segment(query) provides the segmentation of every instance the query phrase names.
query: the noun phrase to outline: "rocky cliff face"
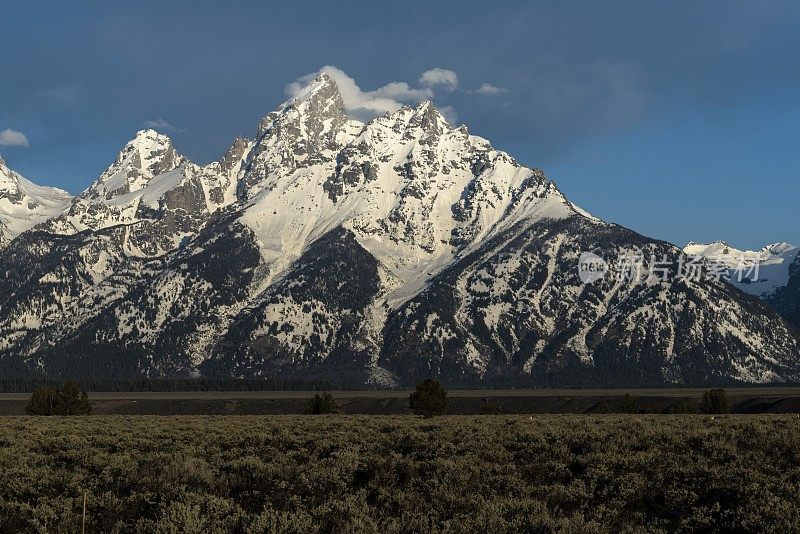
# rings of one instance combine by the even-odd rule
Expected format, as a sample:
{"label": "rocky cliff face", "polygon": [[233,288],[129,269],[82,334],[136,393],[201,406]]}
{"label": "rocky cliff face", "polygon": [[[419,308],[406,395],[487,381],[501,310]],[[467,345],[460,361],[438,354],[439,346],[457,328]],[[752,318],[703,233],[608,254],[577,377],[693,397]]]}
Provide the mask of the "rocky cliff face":
{"label": "rocky cliff face", "polygon": [[105,376],[223,376],[325,378],[348,384],[400,385],[433,375],[451,383],[491,385],[631,385],[751,383],[796,380],[800,377],[800,345],[791,329],[763,303],[721,282],[700,280],[618,279],[610,274],[588,285],[579,280],[578,257],[588,250],[611,261],[633,250],[677,262],[680,249],[594,218],[568,201],[540,170],[525,167],[464,127],[452,127],[428,101],[363,123],[349,119],[334,81],[322,74],[300,93],[263,119],[253,142],[239,138],[220,162],[200,168],[176,154],[168,138],[144,131],[123,149],[115,163],[59,216],[18,237],[0,253],[0,274],[7,280],[0,303],[0,365],[10,373]]}

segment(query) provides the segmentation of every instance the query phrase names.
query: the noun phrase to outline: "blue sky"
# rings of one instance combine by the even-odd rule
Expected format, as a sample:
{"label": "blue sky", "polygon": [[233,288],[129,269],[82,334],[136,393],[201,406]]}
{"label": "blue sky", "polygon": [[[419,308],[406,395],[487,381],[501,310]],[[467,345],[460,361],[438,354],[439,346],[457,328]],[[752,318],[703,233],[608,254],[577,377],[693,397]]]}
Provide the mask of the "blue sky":
{"label": "blue sky", "polygon": [[[326,65],[337,66],[366,93],[400,81],[408,84],[406,99],[426,90],[441,108],[524,163],[542,168],[570,198],[592,213],[649,235],[677,243],[723,239],[743,248],[778,241],[800,242],[797,202],[800,196],[800,1],[697,1],[437,2],[368,3],[347,1],[269,5],[264,2],[105,2],[57,3],[4,1],[0,27],[0,152],[11,166],[37,182],[80,192],[112,161],[120,147],[147,123],[159,122],[180,151],[199,163],[217,159],[237,134],[253,135],[260,119],[286,98],[286,85]],[[420,80],[421,74],[437,67],[457,74],[458,87],[443,80]],[[496,90],[478,90],[487,83]]]}

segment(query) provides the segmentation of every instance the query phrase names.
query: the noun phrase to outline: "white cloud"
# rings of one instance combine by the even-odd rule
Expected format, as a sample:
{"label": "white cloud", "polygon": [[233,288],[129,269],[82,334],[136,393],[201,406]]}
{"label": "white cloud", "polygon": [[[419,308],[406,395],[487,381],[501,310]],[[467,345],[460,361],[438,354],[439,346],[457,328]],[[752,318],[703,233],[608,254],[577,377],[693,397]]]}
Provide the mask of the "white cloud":
{"label": "white cloud", "polygon": [[459,84],[457,75],[454,71],[440,68],[433,68],[423,73],[420,77],[418,81],[421,86],[432,88],[436,86],[441,86],[448,91],[453,91],[459,88]]}
{"label": "white cloud", "polygon": [[176,127],[167,121],[162,118],[156,118],[158,119],[145,121],[142,125],[146,128],[151,128],[160,130],[165,131],[177,132],[181,132],[186,131]]}
{"label": "white cloud", "polygon": [[368,120],[376,116],[395,111],[401,108],[403,104],[434,99],[434,90],[430,87],[414,88],[405,82],[391,82],[372,91],[363,91],[354,80],[338,67],[328,65],[318,71],[302,77],[286,86],[285,91],[290,96],[296,96],[308,82],[321,73],[327,73],[336,83],[349,115],[354,118],[361,120]]}
{"label": "white cloud", "polygon": [[0,132],[0,146],[17,146],[28,147],[29,143],[27,137],[23,133],[10,129],[6,129]]}
{"label": "white cloud", "polygon": [[483,83],[476,91],[477,93],[487,95],[496,95],[508,93],[509,91],[508,89],[502,88],[494,85],[490,83]]}

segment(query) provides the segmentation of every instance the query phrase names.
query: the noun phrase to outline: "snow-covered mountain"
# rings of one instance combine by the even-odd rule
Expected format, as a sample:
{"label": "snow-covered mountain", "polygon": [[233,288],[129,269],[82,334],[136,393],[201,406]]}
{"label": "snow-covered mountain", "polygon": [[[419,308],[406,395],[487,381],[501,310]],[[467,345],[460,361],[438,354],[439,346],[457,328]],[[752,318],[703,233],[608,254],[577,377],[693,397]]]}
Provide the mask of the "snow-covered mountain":
{"label": "snow-covered mountain", "polygon": [[4,160],[0,156],[0,249],[10,241],[20,234],[30,229],[36,225],[61,213],[70,202],[71,196],[65,191],[49,187],[43,187],[35,184],[8,168]]}
{"label": "snow-covered mountain", "polygon": [[729,271],[730,283],[748,293],[762,297],[767,297],[778,289],[787,285],[790,274],[790,267],[800,251],[800,246],[793,245],[786,243],[777,243],[766,246],[757,251],[739,250],[722,241],[716,241],[709,244],[690,243],[684,247],[684,251],[687,255],[700,257],[726,267]]}
{"label": "snow-covered mountain", "polygon": [[572,204],[540,170],[528,168],[465,128],[450,125],[429,101],[363,123],[350,118],[334,81],[323,74],[261,121],[254,140],[238,139],[220,162],[199,167],[177,154],[168,138],[146,130],[124,148],[112,166],[59,216],[12,240],[0,255],[0,365],[6,375],[31,373],[107,377],[199,375],[330,379],[349,384],[409,384],[424,376],[437,376],[450,383],[553,385],[648,385],[786,381],[800,378],[800,340],[769,306],[721,282],[700,280],[620,279],[610,274],[591,284],[581,284],[577,259],[588,250],[611,261],[633,250],[675,262],[682,250],[597,219]]}
{"label": "snow-covered mountain", "polygon": [[123,247],[126,254],[131,256],[150,257],[158,256],[175,249],[182,241],[193,236],[215,211],[236,201],[237,176],[250,143],[244,139],[237,139],[224,157],[219,161],[206,166],[197,166],[176,152],[169,138],[152,130],[142,130],[124,146],[111,166],[88,188],[74,199],[68,209],[56,217],[38,226],[37,230],[52,234],[69,235],[87,231],[97,231],[120,225],[126,225]]}

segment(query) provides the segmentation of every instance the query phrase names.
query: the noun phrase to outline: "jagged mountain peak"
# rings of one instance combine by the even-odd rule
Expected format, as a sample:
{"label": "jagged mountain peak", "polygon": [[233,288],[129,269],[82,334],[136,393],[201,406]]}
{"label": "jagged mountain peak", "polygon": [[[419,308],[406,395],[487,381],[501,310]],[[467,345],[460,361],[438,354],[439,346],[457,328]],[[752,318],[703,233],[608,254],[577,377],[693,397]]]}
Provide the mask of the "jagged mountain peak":
{"label": "jagged mountain peak", "polygon": [[0,157],[0,248],[4,247],[9,241],[38,224],[61,213],[70,203],[72,196],[65,191],[56,188],[37,185],[11,169],[6,164]]}
{"label": "jagged mountain peak", "polygon": [[103,198],[108,199],[140,190],[153,178],[188,162],[187,158],[177,153],[170,138],[151,129],[139,130],[133,139],[127,142],[118,154],[113,164],[107,168],[91,186],[79,196],[82,198],[99,199]]}
{"label": "jagged mountain peak", "polygon": [[[164,164],[164,160],[176,155],[171,138],[152,129],[145,129],[137,132],[133,139],[127,142],[120,151],[115,160],[115,164],[126,164],[144,171],[149,171],[152,176],[169,169],[170,163]],[[181,155],[175,159],[183,159]]]}
{"label": "jagged mountain peak", "polygon": [[126,143],[111,166],[62,213],[38,226],[37,229],[51,234],[68,235],[84,232],[100,232],[110,228],[124,226],[128,228],[121,240],[122,247],[119,253],[133,257],[157,257],[174,250],[183,242],[193,236],[214,212],[236,201],[236,180],[239,174],[245,154],[253,144],[248,139],[238,138],[220,161],[201,166],[194,164],[176,151],[170,138],[151,129],[139,131],[132,140]]}
{"label": "jagged mountain peak", "polygon": [[22,176],[10,169],[4,159],[0,155],[0,188],[6,189],[10,187],[16,187],[19,183],[19,178]]}
{"label": "jagged mountain peak", "polygon": [[67,192],[57,188],[37,185],[10,168],[0,155],[0,199],[10,199],[9,195],[19,195],[20,198],[29,197],[29,205],[36,204],[37,200],[43,198],[58,201],[69,200],[72,196]]}
{"label": "jagged mountain peak", "polygon": [[149,148],[153,148],[172,145],[172,141],[168,136],[153,129],[148,128],[137,131],[133,139],[128,142],[125,146],[133,146],[140,150]]}
{"label": "jagged mountain peak", "polygon": [[229,173],[238,168],[252,146],[252,141],[244,136],[238,135],[223,156],[218,161],[220,169],[223,173]]}
{"label": "jagged mountain peak", "polygon": [[279,109],[284,109],[290,106],[299,106],[302,104],[313,100],[331,102],[335,104],[341,103],[341,108],[344,109],[344,103],[338,86],[333,78],[325,72],[319,74],[306,84],[302,89],[281,105]]}
{"label": "jagged mountain peak", "polygon": [[303,133],[313,138],[326,129],[323,123],[330,121],[330,129],[334,129],[348,120],[344,102],[336,82],[327,74],[321,73],[289,99],[284,102],[274,111],[268,114],[261,122],[259,126],[258,137],[268,136],[277,129],[283,130],[290,134]]}
{"label": "jagged mountain peak", "polygon": [[451,126],[442,114],[438,110],[432,102],[428,100],[419,102],[414,109],[414,116],[412,119],[412,125],[418,126],[427,132],[433,134],[440,134],[445,131],[451,129]]}
{"label": "jagged mountain peak", "polygon": [[343,100],[335,81],[326,74],[320,74],[291,98],[261,120],[253,148],[247,156],[247,163],[244,175],[238,186],[237,194],[240,200],[251,199],[260,192],[271,187],[280,175],[290,174],[298,168],[333,161],[338,151],[354,138],[363,127],[363,123],[348,118]]}
{"label": "jagged mountain peak", "polygon": [[[541,170],[526,167],[463,127],[453,128],[430,101],[404,107],[365,123],[348,119],[343,98],[331,75],[320,74],[262,120],[255,139],[237,138],[219,161],[198,167],[176,153],[170,138],[148,129],[138,132],[98,181],[57,218],[18,238],[0,256],[0,365],[54,375],[111,372],[120,376],[208,375],[299,378],[317,376],[405,386],[430,375],[456,383],[514,382],[523,385],[613,385],[714,384],[795,380],[800,376],[800,341],[774,313],[722,282],[621,281],[611,274],[593,283],[581,283],[578,267],[581,253],[592,250],[610,262],[635,246],[649,257],[678,257],[678,249],[592,217],[569,202]],[[720,242],[693,247],[732,248]]]}

